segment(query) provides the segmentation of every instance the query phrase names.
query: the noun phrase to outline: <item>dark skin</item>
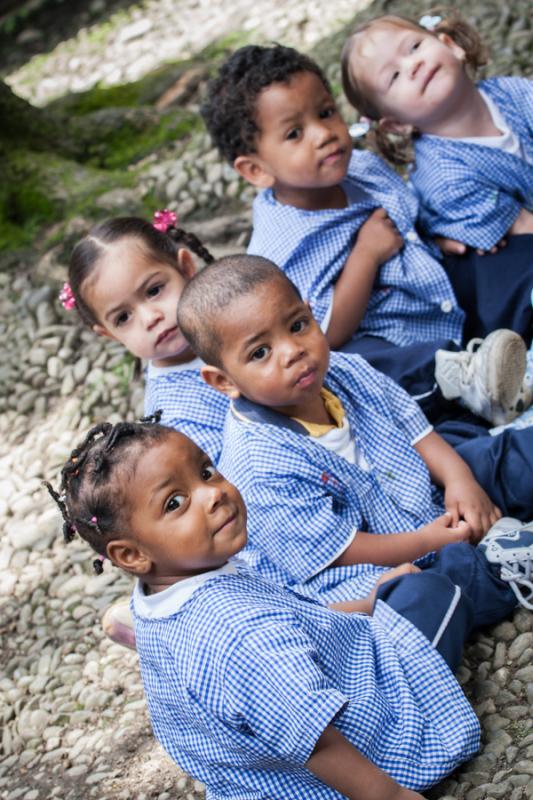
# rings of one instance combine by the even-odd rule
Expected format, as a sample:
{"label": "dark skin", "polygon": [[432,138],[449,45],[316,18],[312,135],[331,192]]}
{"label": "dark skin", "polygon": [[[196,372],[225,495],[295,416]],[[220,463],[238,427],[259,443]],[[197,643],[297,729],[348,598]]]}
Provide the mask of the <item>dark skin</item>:
{"label": "dark skin", "polygon": [[[142,580],[147,593],[159,592],[188,577],[222,566],[246,544],[246,511],[240,493],[213,468],[207,456],[188,439],[175,431],[170,431],[167,437],[140,457],[131,481],[128,503],[131,508],[130,529],[123,537],[112,540],[107,547],[108,557],[118,566]],[[334,726],[329,725],[320,737],[306,766],[319,780],[354,800],[419,800],[423,796],[403,788],[366,758],[334,727]],[[372,613],[377,586],[367,598],[333,605],[337,611]],[[407,563],[381,577],[379,584],[407,572],[417,571],[416,567]]]}

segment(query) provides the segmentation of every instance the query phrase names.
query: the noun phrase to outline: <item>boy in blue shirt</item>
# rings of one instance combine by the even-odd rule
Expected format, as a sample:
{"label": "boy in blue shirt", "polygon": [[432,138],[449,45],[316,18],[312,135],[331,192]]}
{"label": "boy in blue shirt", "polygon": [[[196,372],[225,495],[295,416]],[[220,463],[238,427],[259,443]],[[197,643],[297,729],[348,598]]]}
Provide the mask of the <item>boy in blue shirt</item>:
{"label": "boy in blue shirt", "polygon": [[[491,437],[485,429],[454,425],[454,449],[431,428],[416,403],[394,382],[354,355],[330,353],[326,338],[293,284],[274,264],[260,257],[238,255],[219,260],[194,277],[184,290],[178,310],[178,325],[206,366],[201,370],[205,381],[231,398],[220,467],[242,491],[250,511],[248,559],[261,573],[283,585],[330,602],[353,596],[352,578],[360,591],[369,589],[382,568],[420,559],[427,565],[434,552],[450,541],[479,540],[504,511],[526,518],[533,516],[530,487],[533,470],[533,429],[504,432],[505,439]],[[471,526],[468,532],[458,524],[462,518]]]}
{"label": "boy in blue shirt", "polygon": [[[465,636],[480,620],[498,621],[513,608],[517,600],[481,548],[459,543],[443,549],[436,568],[420,572],[408,564],[392,573],[365,598],[333,610],[284,590],[260,578],[234,558],[246,542],[246,509],[239,493],[213,466],[208,456],[177,430],[147,423],[107,423],[94,427],[63,468],[60,495],[48,487],[62,511],[67,542],[77,533],[100,555],[137,578],[132,605],[142,676],[154,733],[173,759],[192,775],[206,783],[209,799],[262,798],[325,800],[423,800],[417,791],[433,784],[474,754],[479,745],[479,723],[453,676]],[[525,531],[522,537],[533,551],[533,533]]]}
{"label": "boy in blue shirt", "polygon": [[254,230],[248,253],[264,256],[280,266],[312,306],[313,312],[333,348],[358,353],[417,397],[433,419],[442,412],[442,398],[457,401],[490,422],[509,421],[524,407],[522,384],[525,368],[525,344],[518,335],[506,330],[492,331],[476,353],[477,340],[461,352],[464,318],[444,269],[417,233],[418,201],[401,178],[372,152],[353,151],[348,130],[337,110],[326,78],[312,59],[279,45],[268,47],[249,46],[237,50],[226,62],[210,86],[202,112],[215,145],[245,179],[261,190],[254,203]]}

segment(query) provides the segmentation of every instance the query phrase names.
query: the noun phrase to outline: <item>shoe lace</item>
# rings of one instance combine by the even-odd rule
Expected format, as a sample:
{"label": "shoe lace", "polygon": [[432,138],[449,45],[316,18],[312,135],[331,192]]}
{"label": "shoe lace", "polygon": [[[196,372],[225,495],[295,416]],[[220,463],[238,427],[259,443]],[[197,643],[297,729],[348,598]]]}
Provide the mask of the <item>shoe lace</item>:
{"label": "shoe lace", "polygon": [[468,342],[460,360],[461,374],[460,381],[463,386],[468,386],[472,381],[475,375],[475,369],[476,369],[474,357],[475,353],[479,347],[483,340],[480,338],[474,338]]}
{"label": "shoe lace", "polygon": [[[518,601],[521,605],[530,610],[533,610],[533,562],[527,560],[525,561],[510,562],[501,566],[500,578],[505,581],[508,582]],[[520,591],[521,588],[528,590],[525,594]]]}

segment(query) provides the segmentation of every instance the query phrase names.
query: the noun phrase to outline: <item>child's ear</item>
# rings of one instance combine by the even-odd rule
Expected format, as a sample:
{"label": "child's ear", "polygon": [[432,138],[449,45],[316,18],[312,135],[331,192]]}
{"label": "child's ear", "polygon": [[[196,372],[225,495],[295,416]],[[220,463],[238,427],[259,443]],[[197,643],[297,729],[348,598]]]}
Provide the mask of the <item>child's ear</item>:
{"label": "child's ear", "polygon": [[401,123],[386,117],[379,119],[379,125],[380,129],[388,133],[404,136],[411,136],[414,131],[414,126],[406,123]]}
{"label": "child's ear", "polygon": [[252,155],[250,156],[240,156],[235,159],[233,166],[236,171],[249,183],[259,188],[269,188],[274,185],[275,179],[265,168],[258,157]]}
{"label": "child's ear", "polygon": [[466,62],[466,55],[465,50],[456,43],[452,37],[445,33],[437,33],[437,38],[449,48],[457,59],[462,62]]}
{"label": "child's ear", "polygon": [[93,332],[100,336],[106,337],[116,341],[116,337],[111,333],[103,326],[99,324],[94,324],[92,327]]}
{"label": "child's ear", "polygon": [[117,539],[109,542],[106,549],[108,557],[114,564],[128,572],[138,575],[144,575],[151,571],[152,565],[151,559],[144,553],[139,548],[131,539]]}
{"label": "child's ear", "polygon": [[179,248],[177,252],[177,262],[179,271],[186,279],[190,280],[196,273],[196,266],[191,252],[186,248]]}
{"label": "child's ear", "polygon": [[200,370],[203,379],[208,385],[232,399],[236,399],[240,396],[240,392],[238,388],[235,384],[224,371],[214,366],[208,365],[204,365]]}

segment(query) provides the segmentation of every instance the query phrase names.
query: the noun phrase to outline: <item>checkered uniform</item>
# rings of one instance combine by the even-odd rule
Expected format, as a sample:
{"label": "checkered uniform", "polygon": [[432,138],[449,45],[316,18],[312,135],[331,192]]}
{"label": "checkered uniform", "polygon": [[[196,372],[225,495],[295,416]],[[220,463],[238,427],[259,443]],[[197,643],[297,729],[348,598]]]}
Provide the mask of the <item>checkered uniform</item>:
{"label": "checkered uniform", "polygon": [[145,414],[149,415],[160,409],[163,411],[161,424],[174,428],[189,437],[217,463],[222,449],[222,435],[225,417],[228,409],[228,400],[225,396],[208,386],[203,380],[197,367],[189,369],[155,368],[149,364],[145,374],[146,385],[144,402]]}
{"label": "checkered uniform", "polygon": [[411,181],[421,200],[420,221],[427,233],[432,236],[439,235],[455,239],[476,248],[489,249],[506,235],[523,207],[533,211],[533,82],[523,78],[492,78],[479,83],[479,87],[494,102],[510,128],[518,138],[523,152],[524,158],[496,148],[449,138],[422,135],[415,140],[416,167],[411,171]]}
{"label": "checkered uniform", "polygon": [[330,312],[335,284],[353,247],[357,232],[375,208],[384,207],[404,238],[403,248],[379,268],[364,318],[357,331],[358,336],[366,334],[383,337],[394,344],[400,345],[443,339],[461,340],[464,314],[458,306],[450,283],[442,267],[434,258],[414,228],[418,211],[418,201],[400,177],[375,154],[354,150],[343,186],[349,202],[346,208],[309,211],[278,203],[270,189],[261,192],[254,201],[254,232],[247,252],[269,258],[282,269],[310,302],[316,319],[322,324]]}
{"label": "checkered uniform", "polygon": [[185,601],[171,609],[173,587],[147,598],[137,585],[133,600],[136,641],[145,691],[155,736],[180,767],[206,784],[208,800],[241,800],[270,799],[341,800],[342,795],[318,780],[305,767],[321,734],[331,723],[368,758],[406,787],[421,789],[438,781],[478,750],[480,725],[445,661],[418,630],[386,604],[378,600],[374,616],[339,613],[285,591],[240,567],[234,572],[225,567],[210,574]]}
{"label": "checkered uniform", "polygon": [[[249,564],[271,580],[327,602],[366,595],[384,569],[368,564],[330,568],[330,564],[346,549],[356,530],[384,533],[419,529],[443,512],[442,494],[432,487],[427,467],[411,443],[431,429],[417,404],[394,382],[371,367],[360,357],[333,353],[324,385],[341,400],[357,447],[371,468],[367,471],[322,446],[299,430],[291,430],[287,424],[299,425],[267,409],[269,421],[251,421],[258,406],[242,411],[243,401],[232,405],[226,424],[220,470],[242,493],[248,509],[249,544],[242,553]],[[424,557],[423,565],[430,563],[431,557]]]}

